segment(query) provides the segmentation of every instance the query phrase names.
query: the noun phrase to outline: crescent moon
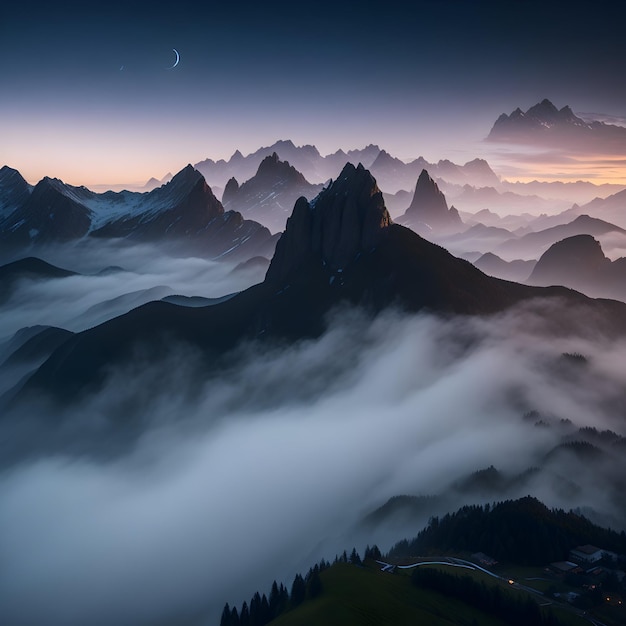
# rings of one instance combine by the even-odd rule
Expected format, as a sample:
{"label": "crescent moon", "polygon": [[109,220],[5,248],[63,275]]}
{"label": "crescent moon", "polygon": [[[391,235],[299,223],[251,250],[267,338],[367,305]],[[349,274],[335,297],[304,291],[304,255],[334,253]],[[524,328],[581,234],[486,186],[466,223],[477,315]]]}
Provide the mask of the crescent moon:
{"label": "crescent moon", "polygon": [[173,52],[175,53],[176,57],[176,59],[173,65],[167,68],[168,69],[173,69],[178,65],[180,60],[180,56],[177,50],[173,48]]}

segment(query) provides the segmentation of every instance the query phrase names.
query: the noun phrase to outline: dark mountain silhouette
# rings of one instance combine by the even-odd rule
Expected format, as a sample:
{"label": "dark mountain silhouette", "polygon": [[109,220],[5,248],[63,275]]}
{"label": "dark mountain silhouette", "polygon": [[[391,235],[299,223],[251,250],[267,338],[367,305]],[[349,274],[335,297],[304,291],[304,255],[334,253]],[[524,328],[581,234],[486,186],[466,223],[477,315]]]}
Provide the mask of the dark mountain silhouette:
{"label": "dark mountain silhouette", "polygon": [[612,261],[605,256],[600,243],[590,235],[577,235],[562,240],[552,245],[540,258],[528,280],[529,284],[546,286],[551,285],[562,285],[576,289],[594,297],[605,297],[626,300],[626,257]]}
{"label": "dark mountain silhouette", "polygon": [[248,219],[252,219],[261,223],[275,233],[283,230],[296,200],[301,196],[311,199],[321,191],[321,185],[313,185],[308,182],[305,177],[286,161],[281,161],[275,151],[261,162],[255,176],[245,182],[240,187],[235,178],[229,180],[224,190],[222,201],[225,209],[238,211]]}
{"label": "dark mountain silhouette", "polygon": [[40,279],[61,278],[75,275],[75,272],[63,269],[48,263],[36,257],[26,257],[0,266],[0,303],[7,299],[15,286],[16,282],[22,279],[36,280]]}
{"label": "dark mountain silhouette", "polygon": [[0,240],[9,248],[25,249],[45,243],[73,241],[85,237],[125,238],[144,241],[164,241],[185,246],[185,250],[209,256],[218,257],[226,255],[245,258],[259,254],[271,255],[275,241],[268,229],[256,222],[244,219],[241,214],[234,211],[226,212],[200,173],[189,164],[167,183],[147,193],[108,191],[100,195],[84,187],[74,187],[56,179],[45,178],[38,183],[22,204],[0,222]]}
{"label": "dark mountain silhouette", "polygon": [[398,222],[405,225],[422,234],[435,234],[446,233],[461,230],[462,222],[457,210],[453,207],[448,208],[447,201],[434,180],[430,176],[428,171],[424,169],[419,176],[412,201],[404,215],[399,218]]}
{"label": "dark mountain silhouette", "polygon": [[626,148],[626,128],[597,121],[587,122],[575,115],[569,106],[558,109],[548,99],[544,100],[530,108],[525,112],[518,108],[509,115],[503,113],[496,121],[487,138],[488,141],[517,143],[526,143],[567,148],[583,151],[590,150],[599,150],[609,153],[623,153]]}
{"label": "dark mountain silhouette", "polygon": [[325,330],[328,312],[341,303],[357,306],[373,314],[392,305],[410,311],[426,310],[443,313],[486,314],[496,312],[527,298],[559,296],[582,307],[589,306],[607,318],[606,330],[623,325],[625,308],[616,303],[590,301],[582,295],[562,289],[544,289],[507,282],[486,276],[470,263],[455,257],[406,228],[391,222],[375,180],[366,169],[348,164],[337,179],[310,203],[304,198],[299,199],[279,241],[264,282],[250,288],[219,304],[203,308],[180,307],[163,302],[150,303],[94,328],[75,335],[56,350],[31,378],[18,398],[28,398],[38,391],[65,401],[78,398],[82,393],[99,386],[112,366],[134,357],[139,344],[148,362],[168,352],[174,341],[187,343],[206,356],[207,376],[212,368],[220,368],[221,357],[243,340],[282,341],[317,336]]}

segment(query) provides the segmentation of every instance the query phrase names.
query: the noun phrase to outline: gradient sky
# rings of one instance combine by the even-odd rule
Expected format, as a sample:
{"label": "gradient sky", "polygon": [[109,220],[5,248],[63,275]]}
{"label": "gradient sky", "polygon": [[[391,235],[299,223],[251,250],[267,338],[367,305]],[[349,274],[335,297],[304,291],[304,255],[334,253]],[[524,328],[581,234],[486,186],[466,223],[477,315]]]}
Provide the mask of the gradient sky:
{"label": "gradient sky", "polygon": [[[186,2],[170,3],[21,3],[3,8],[0,23],[0,162],[19,169],[31,183],[48,174],[74,184],[90,185],[145,182],[206,158],[228,158],[237,147],[245,154],[279,139],[292,139],[296,144],[313,143],[324,153],[376,143],[399,158],[448,158],[460,163],[484,155],[505,174],[515,175],[512,157],[480,144],[498,115],[520,106],[524,110],[546,97],[559,107],[569,104],[575,111],[626,119],[626,39],[612,3],[447,0],[407,2]],[[611,177],[626,180],[626,169],[612,168]],[[174,62],[173,47],[180,51],[180,64],[172,70],[165,69]],[[579,177],[586,179],[584,162]]]}

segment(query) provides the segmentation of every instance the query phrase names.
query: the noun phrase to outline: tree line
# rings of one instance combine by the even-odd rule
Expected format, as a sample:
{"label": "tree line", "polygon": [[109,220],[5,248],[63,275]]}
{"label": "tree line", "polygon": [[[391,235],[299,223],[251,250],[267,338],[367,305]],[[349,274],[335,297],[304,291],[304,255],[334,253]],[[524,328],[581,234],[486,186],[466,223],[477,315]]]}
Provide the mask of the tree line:
{"label": "tree line", "polygon": [[533,497],[528,496],[517,500],[509,500],[494,504],[465,506],[454,513],[432,518],[427,526],[413,539],[400,541],[392,547],[387,556],[393,558],[431,554],[435,552],[458,551],[483,552],[500,561],[506,561],[524,565],[539,565],[567,559],[570,550],[578,545],[591,543],[602,549],[626,555],[626,533],[598,527],[582,515],[560,509],[550,509]]}
{"label": "tree line", "polygon": [[[306,575],[296,574],[289,590],[281,583],[273,582],[269,596],[256,592],[249,602],[244,601],[239,609],[226,603],[222,612],[220,626],[264,626],[285,612],[296,608],[306,600],[311,600],[320,596],[324,590],[320,575],[322,571],[330,567],[331,563],[323,559],[309,570]],[[362,565],[362,559],[354,547],[349,555],[346,550],[340,555],[336,556],[333,563],[350,563],[356,565]],[[377,546],[367,547],[364,558],[370,558],[381,559],[381,553]]]}

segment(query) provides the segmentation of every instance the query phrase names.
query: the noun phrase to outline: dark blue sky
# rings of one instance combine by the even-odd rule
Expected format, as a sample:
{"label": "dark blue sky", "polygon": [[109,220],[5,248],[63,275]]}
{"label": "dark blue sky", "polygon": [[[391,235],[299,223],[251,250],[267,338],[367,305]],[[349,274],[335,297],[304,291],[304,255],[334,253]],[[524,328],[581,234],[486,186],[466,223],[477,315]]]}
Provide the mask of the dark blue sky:
{"label": "dark blue sky", "polygon": [[[323,153],[375,142],[400,157],[450,158],[460,161],[472,159],[473,145],[485,136],[499,113],[528,107],[547,96],[559,107],[569,103],[574,110],[626,117],[626,49],[621,22],[609,3],[444,1],[390,2],[242,2],[104,3],[25,3],[5,8],[0,23],[0,72],[3,78],[0,105],[0,160],[20,169],[30,181],[48,173],[74,183],[129,182],[161,175],[206,157],[227,157],[238,147],[245,153],[281,138],[317,145]],[[173,70],[166,69],[174,61],[173,47],[180,51],[181,63]]]}

